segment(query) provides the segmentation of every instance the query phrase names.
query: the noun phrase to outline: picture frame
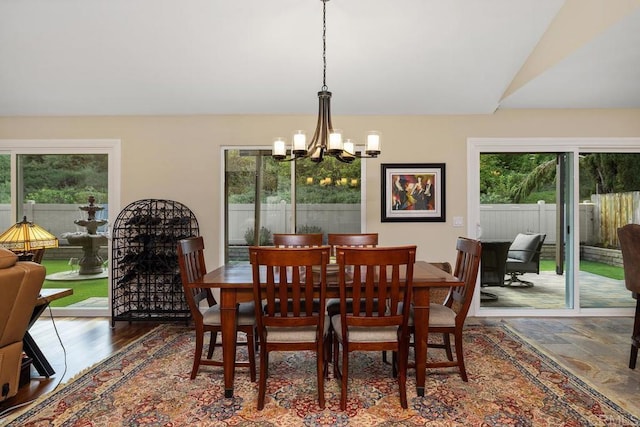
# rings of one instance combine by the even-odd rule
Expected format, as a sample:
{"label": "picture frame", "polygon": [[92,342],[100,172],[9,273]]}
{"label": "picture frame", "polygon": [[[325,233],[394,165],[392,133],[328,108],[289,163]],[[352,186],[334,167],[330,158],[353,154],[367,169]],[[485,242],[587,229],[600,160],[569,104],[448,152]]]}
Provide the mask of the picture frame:
{"label": "picture frame", "polygon": [[446,222],[446,188],[445,163],[396,163],[396,164],[381,164],[381,222]]}

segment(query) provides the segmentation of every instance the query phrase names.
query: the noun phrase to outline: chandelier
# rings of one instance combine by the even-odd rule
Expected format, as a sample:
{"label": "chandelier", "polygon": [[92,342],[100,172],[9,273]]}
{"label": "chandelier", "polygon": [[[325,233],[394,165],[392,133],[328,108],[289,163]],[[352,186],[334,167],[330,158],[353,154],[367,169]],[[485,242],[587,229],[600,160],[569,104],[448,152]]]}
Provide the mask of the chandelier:
{"label": "chandelier", "polygon": [[327,0],[321,0],[323,4],[323,26],[322,31],[323,53],[323,84],[321,90],[318,94],[319,104],[318,117],[315,131],[311,140],[307,144],[305,132],[300,130],[295,132],[290,157],[287,157],[287,148],[284,138],[279,137],[274,140],[273,145],[272,157],[279,161],[290,161],[307,158],[315,162],[321,162],[326,155],[331,156],[342,162],[350,163],[356,158],[376,158],[380,153],[380,134],[375,131],[368,132],[365,154],[355,150],[355,143],[347,138],[343,143],[341,131],[333,128],[331,118],[330,100],[332,95],[326,84],[326,4]]}

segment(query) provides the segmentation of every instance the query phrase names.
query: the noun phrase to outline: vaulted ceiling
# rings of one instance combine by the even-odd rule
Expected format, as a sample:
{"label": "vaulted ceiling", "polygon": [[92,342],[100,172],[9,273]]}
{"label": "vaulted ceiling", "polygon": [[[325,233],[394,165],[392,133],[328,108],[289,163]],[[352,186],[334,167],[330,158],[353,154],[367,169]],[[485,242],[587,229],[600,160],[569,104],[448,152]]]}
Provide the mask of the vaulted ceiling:
{"label": "vaulted ceiling", "polygon": [[[316,93],[322,88],[322,1],[309,0],[0,0],[0,116],[69,115],[231,114],[316,114]],[[640,108],[640,0],[329,0],[327,7],[327,86],[333,93],[333,114],[490,114],[499,109],[528,108]]]}

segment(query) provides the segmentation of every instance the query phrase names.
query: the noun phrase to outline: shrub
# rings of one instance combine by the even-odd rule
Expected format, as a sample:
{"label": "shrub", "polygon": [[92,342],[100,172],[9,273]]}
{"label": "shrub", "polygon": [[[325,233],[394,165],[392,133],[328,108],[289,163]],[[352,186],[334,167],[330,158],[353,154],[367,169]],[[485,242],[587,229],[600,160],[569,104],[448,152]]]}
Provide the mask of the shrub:
{"label": "shrub", "polygon": [[[272,242],[272,235],[271,231],[264,226],[260,228],[259,237],[259,245],[263,246],[266,245],[270,245]],[[254,228],[250,226],[246,231],[244,235],[245,240],[248,245],[254,245]]]}

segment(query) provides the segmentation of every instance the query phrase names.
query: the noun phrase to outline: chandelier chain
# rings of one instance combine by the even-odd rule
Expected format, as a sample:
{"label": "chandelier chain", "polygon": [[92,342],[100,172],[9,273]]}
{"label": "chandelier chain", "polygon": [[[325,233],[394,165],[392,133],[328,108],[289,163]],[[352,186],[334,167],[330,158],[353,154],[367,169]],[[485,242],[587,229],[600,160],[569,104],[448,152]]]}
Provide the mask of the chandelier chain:
{"label": "chandelier chain", "polygon": [[323,34],[322,38],[323,44],[323,83],[322,90],[325,91],[328,89],[326,83],[326,3],[328,0],[323,0]]}

